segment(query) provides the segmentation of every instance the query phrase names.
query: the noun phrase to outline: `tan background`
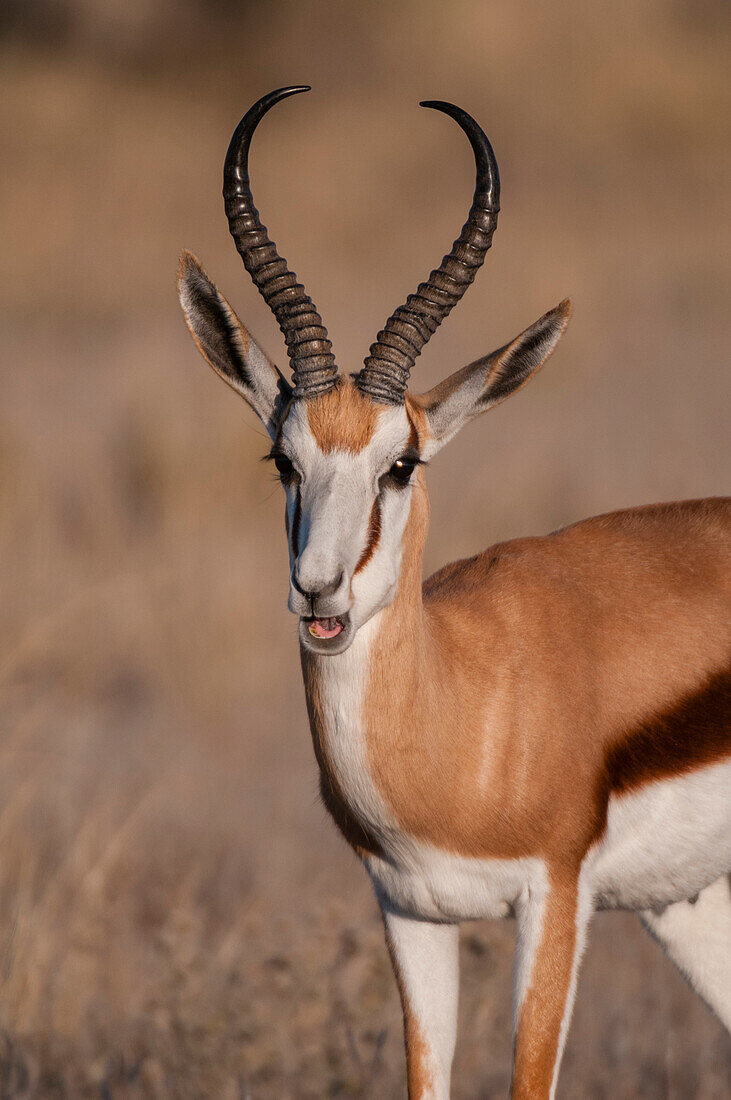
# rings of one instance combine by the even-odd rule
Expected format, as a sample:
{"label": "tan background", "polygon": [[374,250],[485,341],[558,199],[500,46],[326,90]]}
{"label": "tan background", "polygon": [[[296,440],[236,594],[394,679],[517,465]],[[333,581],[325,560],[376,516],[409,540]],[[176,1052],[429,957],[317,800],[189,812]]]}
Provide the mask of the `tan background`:
{"label": "tan background", "polygon": [[[280,493],[258,460],[266,444],[255,418],[206,368],[186,334],[173,291],[180,248],[194,249],[263,344],[282,362],[282,339],[229,242],[220,196],[221,162],[235,122],[255,98],[281,83],[312,82],[314,91],[277,107],[255,138],[251,171],[262,216],[325,316],[342,367],[355,370],[387,315],[443,255],[464,220],[473,184],[469,147],[451,120],[416,107],[420,98],[450,98],[474,113],[492,138],[502,170],[504,211],[484,272],[417,364],[417,388],[504,342],[569,293],[576,315],[550,367],[521,395],[466,430],[429,470],[433,509],[428,568],[504,539],[638,502],[720,493],[728,488],[726,155],[722,5],[709,0],[527,4],[521,0],[374,3],[206,0],[20,0],[2,5],[0,87],[3,366],[0,414],[1,695],[0,788],[0,1097],[395,1098],[404,1093],[399,1011],[369,884],[320,807],[299,677],[295,624],[285,609],[287,570]],[[560,1094],[564,1098],[725,1098],[731,1089],[729,1040],[629,915],[599,915],[582,975]],[[509,1075],[511,925],[467,927],[454,1098],[505,1097]]]}

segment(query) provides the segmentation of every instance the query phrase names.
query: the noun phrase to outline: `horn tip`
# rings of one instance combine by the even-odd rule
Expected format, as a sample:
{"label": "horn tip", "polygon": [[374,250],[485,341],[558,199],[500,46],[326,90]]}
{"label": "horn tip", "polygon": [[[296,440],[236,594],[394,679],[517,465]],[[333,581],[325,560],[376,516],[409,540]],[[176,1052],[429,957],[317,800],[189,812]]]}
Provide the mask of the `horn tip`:
{"label": "horn tip", "polygon": [[440,111],[455,120],[468,134],[478,128],[474,119],[462,108],[454,104],[447,101],[435,100],[426,100],[420,102],[420,106]]}
{"label": "horn tip", "polygon": [[451,113],[452,111],[459,110],[455,105],[445,101],[435,100],[423,100],[425,101],[420,101],[419,106],[443,111],[446,113]]}
{"label": "horn tip", "polygon": [[271,94],[280,97],[306,92],[311,90],[311,85],[301,85],[284,86]]}

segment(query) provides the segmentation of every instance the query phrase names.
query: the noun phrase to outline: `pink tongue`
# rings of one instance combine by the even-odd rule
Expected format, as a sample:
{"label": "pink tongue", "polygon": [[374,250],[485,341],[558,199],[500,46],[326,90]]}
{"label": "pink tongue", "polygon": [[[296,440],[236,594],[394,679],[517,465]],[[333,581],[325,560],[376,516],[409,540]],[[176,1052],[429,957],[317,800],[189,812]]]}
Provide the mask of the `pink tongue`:
{"label": "pink tongue", "polygon": [[342,624],[337,618],[330,618],[326,619],[316,619],[311,622],[309,626],[309,630],[312,635],[316,637],[328,639],[336,637],[344,629]]}

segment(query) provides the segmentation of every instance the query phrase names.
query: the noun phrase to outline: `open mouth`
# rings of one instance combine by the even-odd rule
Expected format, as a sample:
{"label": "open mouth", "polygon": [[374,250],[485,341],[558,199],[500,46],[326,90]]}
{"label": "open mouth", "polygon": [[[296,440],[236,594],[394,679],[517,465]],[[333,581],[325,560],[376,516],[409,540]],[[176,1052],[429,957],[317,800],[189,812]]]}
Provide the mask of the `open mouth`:
{"label": "open mouth", "polygon": [[316,638],[323,639],[331,639],[337,637],[345,628],[345,624],[342,618],[338,617],[332,617],[321,619],[316,618],[308,621],[308,628],[310,635]]}
{"label": "open mouth", "polygon": [[299,634],[302,645],[309,651],[323,655],[334,655],[342,652],[348,648],[352,641],[355,634],[355,627],[347,611],[343,615],[319,618],[300,617]]}

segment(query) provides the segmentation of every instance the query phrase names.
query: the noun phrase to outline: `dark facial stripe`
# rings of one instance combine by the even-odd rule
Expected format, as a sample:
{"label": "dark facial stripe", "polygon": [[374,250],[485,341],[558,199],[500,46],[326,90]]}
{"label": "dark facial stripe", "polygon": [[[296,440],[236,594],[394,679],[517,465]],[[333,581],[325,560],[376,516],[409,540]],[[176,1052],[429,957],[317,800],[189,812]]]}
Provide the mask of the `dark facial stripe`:
{"label": "dark facial stripe", "polygon": [[295,560],[299,557],[299,533],[301,518],[301,498],[299,488],[296,489],[296,500],[290,538],[293,556]]}
{"label": "dark facial stripe", "polygon": [[702,689],[684,696],[673,708],[642,723],[609,750],[606,765],[609,789],[615,793],[626,793],[654,780],[664,779],[721,761],[731,754],[731,671],[724,670],[709,677]]}
{"label": "dark facial stripe", "polygon": [[367,565],[376,549],[381,533],[381,512],[379,500],[376,496],[371,511],[366,545],[362,553],[354,572],[354,576],[361,571]]}

